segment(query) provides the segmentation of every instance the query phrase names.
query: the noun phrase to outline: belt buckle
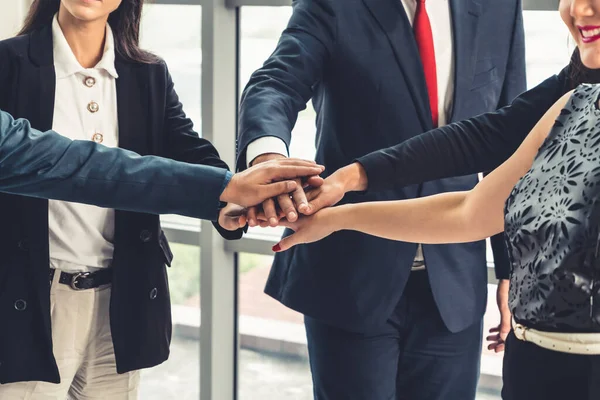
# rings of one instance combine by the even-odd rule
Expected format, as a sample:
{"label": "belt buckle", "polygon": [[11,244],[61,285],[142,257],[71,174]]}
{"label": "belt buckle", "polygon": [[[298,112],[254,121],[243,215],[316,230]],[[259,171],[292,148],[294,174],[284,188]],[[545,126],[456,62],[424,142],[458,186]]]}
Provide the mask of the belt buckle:
{"label": "belt buckle", "polygon": [[87,277],[91,274],[88,272],[80,272],[78,273],[73,275],[72,280],[71,278],[70,286],[73,290],[77,290],[77,291],[81,290],[85,290],[83,288],[79,288],[77,285],[78,279]]}

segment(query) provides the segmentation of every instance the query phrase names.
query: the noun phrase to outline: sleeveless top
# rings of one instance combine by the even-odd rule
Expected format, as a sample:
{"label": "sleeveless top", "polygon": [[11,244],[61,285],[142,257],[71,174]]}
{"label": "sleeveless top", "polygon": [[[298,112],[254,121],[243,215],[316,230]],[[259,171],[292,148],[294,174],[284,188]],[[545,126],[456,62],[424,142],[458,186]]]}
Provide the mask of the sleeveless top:
{"label": "sleeveless top", "polygon": [[505,207],[505,235],[511,266],[509,306],[516,321],[528,327],[548,331],[573,332],[600,332],[600,264],[599,260],[600,188],[600,112],[598,105],[600,94],[600,85],[581,85],[574,91],[543,144],[540,148],[531,168],[518,182],[508,198]]}

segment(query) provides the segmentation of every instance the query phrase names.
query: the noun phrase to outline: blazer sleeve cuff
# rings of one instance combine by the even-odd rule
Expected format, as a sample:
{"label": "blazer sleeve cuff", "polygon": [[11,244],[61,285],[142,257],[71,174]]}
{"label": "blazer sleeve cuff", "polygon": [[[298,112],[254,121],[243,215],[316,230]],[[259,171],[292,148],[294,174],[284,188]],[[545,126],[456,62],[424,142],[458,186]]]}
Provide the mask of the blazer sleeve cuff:
{"label": "blazer sleeve cuff", "polygon": [[382,172],[388,168],[387,163],[378,152],[374,152],[358,158],[352,161],[360,163],[365,171],[367,178],[367,189],[363,193],[375,192],[389,189],[390,183],[389,184],[390,178],[388,174]]}

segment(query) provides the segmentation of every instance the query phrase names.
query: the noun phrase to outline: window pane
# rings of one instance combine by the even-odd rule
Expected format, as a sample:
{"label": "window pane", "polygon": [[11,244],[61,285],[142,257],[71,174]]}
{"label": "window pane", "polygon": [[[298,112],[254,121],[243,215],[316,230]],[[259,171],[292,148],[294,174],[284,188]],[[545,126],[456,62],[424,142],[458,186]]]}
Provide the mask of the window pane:
{"label": "window pane", "polygon": [[[194,123],[195,130],[201,135],[201,62],[202,57],[201,46],[201,6],[181,5],[145,4],[142,22],[140,43],[142,47],[165,59],[174,83],[174,87],[183,106],[184,112]],[[181,224],[198,231],[200,226],[199,220],[178,216],[163,216],[162,220],[170,223]]]}
{"label": "window pane", "polygon": [[312,399],[312,384],[306,349],[306,339],[302,315],[285,307],[270,297],[263,293],[264,288],[273,257],[254,254],[240,253],[238,258],[239,272],[239,313],[240,351],[238,356],[239,364],[239,400],[264,399],[287,399],[308,400]]}
{"label": "window pane", "polygon": [[199,343],[200,311],[200,247],[196,246],[170,243],[171,249],[174,255],[174,259],[171,267],[167,269],[172,307],[173,330],[170,357],[166,362],[156,367],[142,371],[140,394],[141,399],[155,400],[176,399],[199,399],[199,379],[200,348]]}
{"label": "window pane", "polygon": [[528,87],[530,88],[535,86],[547,78],[557,73],[568,64],[572,52],[575,48],[568,30],[560,17],[558,11],[524,11],[524,23],[526,44],[527,72]]}
{"label": "window pane", "polygon": [[[172,305],[173,331],[170,357],[166,362],[156,367],[142,371],[140,398],[149,400],[178,399],[198,399],[200,391],[199,378],[200,275],[200,250],[198,246],[193,246],[170,243],[174,256],[172,267],[167,269]],[[141,46],[163,58],[167,64],[174,83],[174,87],[188,117],[192,119],[197,132],[201,133],[201,6],[148,4],[144,8],[141,33]],[[163,225],[198,231],[200,226],[199,220],[177,216],[162,216]]]}

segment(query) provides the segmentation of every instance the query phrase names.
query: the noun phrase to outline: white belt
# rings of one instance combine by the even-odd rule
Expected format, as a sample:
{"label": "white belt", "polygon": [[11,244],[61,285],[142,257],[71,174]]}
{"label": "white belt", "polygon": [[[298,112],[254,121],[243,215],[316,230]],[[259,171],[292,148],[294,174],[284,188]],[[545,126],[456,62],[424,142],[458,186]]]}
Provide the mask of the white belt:
{"label": "white belt", "polygon": [[546,349],[566,353],[585,355],[596,355],[600,354],[600,333],[568,333],[546,332],[528,328],[520,324],[513,320],[513,331],[516,337],[520,340],[532,343]]}

